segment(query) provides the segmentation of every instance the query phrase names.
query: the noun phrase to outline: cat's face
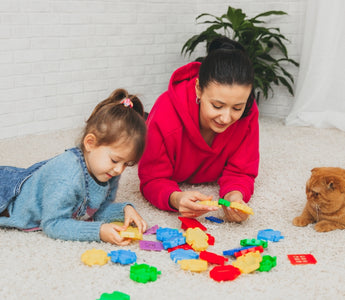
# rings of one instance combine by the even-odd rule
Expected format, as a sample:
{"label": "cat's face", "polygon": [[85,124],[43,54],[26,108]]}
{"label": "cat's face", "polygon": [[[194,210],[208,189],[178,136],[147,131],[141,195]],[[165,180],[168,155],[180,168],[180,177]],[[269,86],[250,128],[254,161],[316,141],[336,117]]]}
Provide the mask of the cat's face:
{"label": "cat's face", "polygon": [[315,168],[312,170],[312,174],[310,178],[306,184],[306,193],[308,202],[313,208],[321,211],[324,213],[332,213],[337,211],[341,208],[345,206],[345,170],[338,168],[324,167],[322,168]]}

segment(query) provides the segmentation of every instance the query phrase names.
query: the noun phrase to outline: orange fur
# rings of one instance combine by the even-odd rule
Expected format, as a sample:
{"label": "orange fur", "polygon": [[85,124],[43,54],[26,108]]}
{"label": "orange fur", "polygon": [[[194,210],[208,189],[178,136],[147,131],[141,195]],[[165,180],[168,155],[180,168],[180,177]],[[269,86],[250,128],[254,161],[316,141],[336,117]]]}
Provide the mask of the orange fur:
{"label": "orange fur", "polygon": [[315,223],[315,230],[319,232],[324,232],[339,229],[345,229],[345,170],[340,168],[330,167],[322,167],[318,168],[314,168],[311,172],[311,176],[306,184],[306,190],[307,202],[301,215],[293,219],[293,224],[296,226],[305,226],[311,223]]}

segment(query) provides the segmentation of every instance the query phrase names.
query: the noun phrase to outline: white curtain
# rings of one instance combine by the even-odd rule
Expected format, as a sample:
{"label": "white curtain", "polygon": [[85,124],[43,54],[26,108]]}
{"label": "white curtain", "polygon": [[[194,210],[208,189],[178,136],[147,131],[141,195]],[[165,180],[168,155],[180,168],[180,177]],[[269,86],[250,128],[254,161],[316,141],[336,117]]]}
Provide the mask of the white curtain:
{"label": "white curtain", "polygon": [[306,8],[307,10],[306,15],[303,45],[300,63],[300,69],[296,87],[296,100],[289,115],[286,117],[286,125],[305,126],[312,126],[320,128],[324,128],[335,127],[345,131],[345,0],[308,0]]}

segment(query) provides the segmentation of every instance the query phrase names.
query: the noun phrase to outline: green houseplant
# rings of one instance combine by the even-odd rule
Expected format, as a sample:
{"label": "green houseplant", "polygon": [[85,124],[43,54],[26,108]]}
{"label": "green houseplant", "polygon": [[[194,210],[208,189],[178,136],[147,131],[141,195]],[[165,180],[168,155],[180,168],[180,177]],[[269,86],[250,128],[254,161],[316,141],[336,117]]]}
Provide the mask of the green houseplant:
{"label": "green houseplant", "polygon": [[[207,18],[206,20],[197,24],[210,24],[207,28],[199,34],[193,36],[185,42],[180,53],[190,55],[200,43],[206,42],[206,48],[215,37],[226,36],[242,44],[252,61],[255,73],[254,86],[258,102],[261,90],[265,99],[267,99],[269,91],[273,92],[272,84],[278,85],[282,84],[286,87],[291,95],[293,95],[293,90],[292,86],[294,82],[293,76],[286,70],[285,66],[290,63],[298,67],[299,63],[288,57],[287,49],[284,42],[288,42],[288,38],[281,34],[279,28],[267,28],[261,25],[265,22],[259,19],[273,15],[287,15],[282,11],[269,11],[259,14],[250,19],[241,9],[236,9],[229,6],[226,14],[219,17],[206,13],[200,15],[195,19],[198,21],[203,18]],[[201,61],[202,57],[195,59]]]}

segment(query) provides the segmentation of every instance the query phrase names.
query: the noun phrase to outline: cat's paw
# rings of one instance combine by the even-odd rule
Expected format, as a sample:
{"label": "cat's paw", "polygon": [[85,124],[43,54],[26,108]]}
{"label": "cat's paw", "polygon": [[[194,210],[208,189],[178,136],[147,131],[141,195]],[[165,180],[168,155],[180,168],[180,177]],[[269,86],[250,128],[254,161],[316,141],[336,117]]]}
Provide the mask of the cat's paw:
{"label": "cat's paw", "polygon": [[294,225],[299,227],[303,227],[308,225],[308,224],[312,223],[312,221],[308,219],[304,218],[300,216],[296,217],[295,217],[292,222],[293,224]]}
{"label": "cat's paw", "polygon": [[342,227],[337,225],[338,224],[334,223],[323,220],[315,224],[315,225],[314,229],[318,232],[326,232],[331,231],[337,229],[342,229]]}

